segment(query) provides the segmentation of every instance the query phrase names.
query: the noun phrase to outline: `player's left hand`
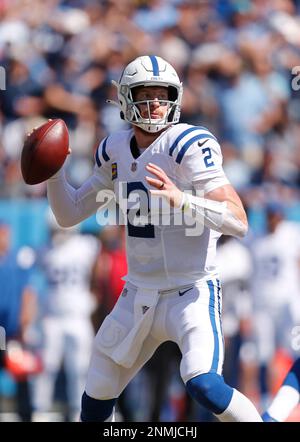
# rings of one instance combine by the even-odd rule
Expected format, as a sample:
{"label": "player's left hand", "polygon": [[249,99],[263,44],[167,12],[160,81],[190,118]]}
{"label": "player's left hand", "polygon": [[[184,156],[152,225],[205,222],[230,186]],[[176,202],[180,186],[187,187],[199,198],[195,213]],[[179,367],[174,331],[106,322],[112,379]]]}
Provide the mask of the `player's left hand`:
{"label": "player's left hand", "polygon": [[172,207],[178,208],[181,207],[183,195],[183,192],[178,189],[177,187],[160,167],[152,163],[148,163],[145,169],[156,177],[154,178],[147,176],[145,177],[148,183],[156,189],[150,189],[151,195],[160,196],[164,196]]}

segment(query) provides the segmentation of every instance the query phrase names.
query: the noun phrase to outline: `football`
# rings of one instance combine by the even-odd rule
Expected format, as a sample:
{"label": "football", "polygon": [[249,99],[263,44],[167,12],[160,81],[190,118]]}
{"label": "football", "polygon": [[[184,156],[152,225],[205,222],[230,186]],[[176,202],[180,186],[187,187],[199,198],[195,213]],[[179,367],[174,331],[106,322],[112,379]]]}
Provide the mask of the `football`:
{"label": "football", "polygon": [[63,120],[59,119],[53,119],[55,120],[50,120],[33,131],[26,139],[23,146],[21,158],[21,170],[23,178],[26,183],[31,185],[40,183],[48,179],[58,171],[62,166],[67,156],[69,147],[69,136],[67,127]]}

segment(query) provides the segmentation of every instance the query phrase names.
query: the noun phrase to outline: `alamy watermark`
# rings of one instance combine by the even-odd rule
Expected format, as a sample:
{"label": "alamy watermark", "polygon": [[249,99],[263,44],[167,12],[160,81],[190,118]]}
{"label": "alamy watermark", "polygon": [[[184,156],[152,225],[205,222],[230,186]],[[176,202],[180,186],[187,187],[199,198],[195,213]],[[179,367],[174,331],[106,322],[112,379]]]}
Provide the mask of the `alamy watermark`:
{"label": "alamy watermark", "polygon": [[[102,226],[113,225],[126,225],[130,228],[149,229],[153,226],[181,226],[185,227],[185,236],[199,236],[203,233],[204,227],[204,223],[201,219],[201,214],[197,213],[197,221],[196,218],[196,213],[191,211],[187,214],[184,210],[172,208],[163,196],[153,196],[141,182],[133,183],[119,182],[116,192],[108,190],[98,191],[96,201],[101,204],[96,214],[97,223]],[[203,197],[203,192],[197,191],[196,196]],[[191,194],[193,191],[184,191]],[[141,230],[139,235],[143,236]],[[147,234],[145,229],[145,236]]]}
{"label": "alamy watermark", "polygon": [[294,91],[298,91],[300,88],[300,66],[294,66],[292,69],[292,75],[295,77],[292,80],[291,84],[292,88]]}
{"label": "alamy watermark", "polygon": [[0,326],[0,350],[6,350],[6,332],[4,328],[5,327]]}
{"label": "alamy watermark", "polygon": [[0,90],[6,90],[6,71],[4,67],[2,66],[0,66]]}

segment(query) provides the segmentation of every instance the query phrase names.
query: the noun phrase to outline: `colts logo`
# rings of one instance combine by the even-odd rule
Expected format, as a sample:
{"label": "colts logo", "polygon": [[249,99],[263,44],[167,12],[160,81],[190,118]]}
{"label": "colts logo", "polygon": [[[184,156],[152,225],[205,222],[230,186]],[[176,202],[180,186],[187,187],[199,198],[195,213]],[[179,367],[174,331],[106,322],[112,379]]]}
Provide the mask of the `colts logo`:
{"label": "colts logo", "polygon": [[112,180],[116,179],[118,175],[117,168],[117,163],[112,163],[111,167],[112,173]]}

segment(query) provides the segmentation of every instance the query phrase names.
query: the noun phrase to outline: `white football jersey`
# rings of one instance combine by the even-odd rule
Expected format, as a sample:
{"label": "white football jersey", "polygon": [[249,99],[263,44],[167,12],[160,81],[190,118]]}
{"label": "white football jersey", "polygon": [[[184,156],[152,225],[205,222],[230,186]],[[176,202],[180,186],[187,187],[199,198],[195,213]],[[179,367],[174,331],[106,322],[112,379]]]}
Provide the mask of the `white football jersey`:
{"label": "white football jersey", "polygon": [[93,236],[88,235],[73,234],[57,245],[51,247],[44,257],[43,263],[47,278],[48,284],[48,294],[45,304],[45,313],[49,313],[59,315],[71,314],[75,316],[81,315],[82,316],[90,314],[94,306],[94,301],[90,292],[90,282],[91,272],[98,250],[98,241]]}
{"label": "white football jersey", "polygon": [[[150,197],[149,186],[145,178],[148,173],[144,166],[151,162],[161,167],[175,184],[182,190],[199,189],[203,194],[229,183],[222,169],[222,156],[220,147],[216,139],[206,128],[193,126],[186,124],[177,124],[162,132],[156,140],[136,158],[134,154],[131,140],[134,134],[132,129],[117,132],[103,140],[97,149],[94,179],[95,187],[112,189],[115,193],[117,202],[124,208],[124,198],[129,200],[128,207],[130,208],[135,197],[139,196],[141,214],[148,214],[148,209],[158,203]],[[170,289],[203,279],[210,279],[216,275],[215,257],[217,240],[221,234],[200,225],[197,229],[203,233],[195,235],[195,229],[179,221],[184,217],[178,209],[169,220],[165,217],[162,223],[154,222],[138,226],[133,223],[129,213],[127,227],[127,248],[128,274],[125,279],[138,286],[148,288]]]}
{"label": "white football jersey", "polygon": [[290,221],[282,221],[278,226],[274,233],[271,233],[257,240],[253,245],[252,249],[254,260],[253,291],[254,300],[257,306],[263,306],[271,308],[283,304],[292,302],[300,296],[299,264],[300,254],[300,228],[298,224]]}

